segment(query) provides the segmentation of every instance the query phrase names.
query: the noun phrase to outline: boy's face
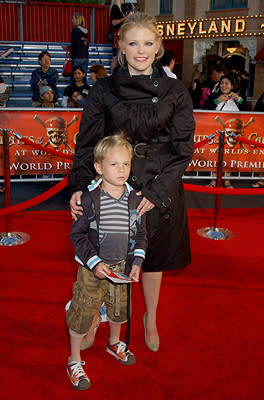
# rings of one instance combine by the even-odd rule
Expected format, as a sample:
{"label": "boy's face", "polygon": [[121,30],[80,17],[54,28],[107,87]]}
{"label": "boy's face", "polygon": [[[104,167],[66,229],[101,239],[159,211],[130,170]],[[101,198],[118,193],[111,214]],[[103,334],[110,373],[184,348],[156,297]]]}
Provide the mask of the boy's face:
{"label": "boy's face", "polygon": [[44,100],[42,101],[51,102],[49,103],[53,102],[54,96],[53,91],[51,90],[46,91],[41,97]]}
{"label": "boy's face", "polygon": [[127,180],[129,176],[131,165],[131,157],[129,151],[124,147],[118,146],[110,148],[107,152],[106,157],[99,163],[95,163],[94,165],[97,173],[102,176],[103,182],[103,188],[107,191],[119,187],[123,186]]}
{"label": "boy's face", "polygon": [[43,55],[43,56],[39,62],[41,67],[47,69],[50,67],[51,62],[51,58],[47,55]]}

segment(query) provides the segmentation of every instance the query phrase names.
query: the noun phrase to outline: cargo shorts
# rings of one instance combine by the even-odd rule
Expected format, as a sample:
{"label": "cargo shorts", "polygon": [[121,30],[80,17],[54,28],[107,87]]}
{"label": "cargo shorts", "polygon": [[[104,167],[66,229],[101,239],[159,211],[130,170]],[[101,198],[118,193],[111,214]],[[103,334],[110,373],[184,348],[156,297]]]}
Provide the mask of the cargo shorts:
{"label": "cargo shorts", "polygon": [[[125,323],[127,320],[127,284],[115,284],[107,279],[100,279],[94,276],[94,273],[86,268],[79,266],[77,276],[77,280],[73,286],[73,297],[68,311],[66,315],[66,319],[69,329],[79,334],[86,334],[90,328],[95,314],[100,310],[102,304],[105,302],[107,317],[110,322],[117,323]],[[120,263],[108,265],[108,268],[120,272],[124,272],[125,268],[125,261],[121,261]]]}

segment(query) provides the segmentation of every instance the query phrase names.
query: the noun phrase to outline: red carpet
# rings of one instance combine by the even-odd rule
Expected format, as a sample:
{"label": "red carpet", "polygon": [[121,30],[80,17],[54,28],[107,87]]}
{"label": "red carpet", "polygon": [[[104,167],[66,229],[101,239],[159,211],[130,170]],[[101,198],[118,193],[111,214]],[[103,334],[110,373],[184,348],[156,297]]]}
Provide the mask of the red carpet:
{"label": "red carpet", "polygon": [[[140,283],[134,285],[131,348],[137,356],[137,363],[131,367],[121,365],[105,351],[108,329],[106,324],[100,325],[94,347],[82,353],[92,385],[88,391],[78,392],[72,389],[64,368],[68,355],[68,340],[65,323],[64,307],[71,294],[71,288],[75,276],[76,266],[73,260],[73,250],[68,239],[71,221],[68,213],[63,211],[24,212],[14,217],[12,224],[13,230],[29,233],[31,238],[27,244],[11,247],[0,247],[1,278],[0,282],[1,336],[1,380],[0,399],[39,400],[72,400],[76,399],[111,400],[175,399],[184,400],[262,400],[264,396],[263,362],[264,358],[264,272],[263,231],[264,209],[223,209],[220,226],[230,229],[236,234],[232,240],[218,241],[201,238],[196,233],[197,228],[213,225],[212,210],[190,211],[190,223],[193,264],[182,272],[164,274],[158,317],[161,345],[159,353],[152,353],[145,348],[142,321],[144,306]],[[0,219],[1,232],[4,228],[4,220]]]}

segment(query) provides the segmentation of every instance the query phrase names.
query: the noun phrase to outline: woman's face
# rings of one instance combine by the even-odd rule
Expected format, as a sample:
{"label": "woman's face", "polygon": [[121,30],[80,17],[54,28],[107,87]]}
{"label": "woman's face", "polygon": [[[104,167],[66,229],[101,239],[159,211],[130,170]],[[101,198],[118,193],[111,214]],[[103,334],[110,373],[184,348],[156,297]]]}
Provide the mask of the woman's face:
{"label": "woman's face", "polygon": [[76,69],[74,72],[74,78],[75,82],[79,83],[80,82],[82,81],[85,74],[79,69]]}
{"label": "woman's face", "polygon": [[233,87],[233,86],[230,81],[229,79],[225,78],[223,78],[220,84],[220,89],[223,94],[228,94],[232,91]]}
{"label": "woman's face", "polygon": [[94,82],[96,82],[97,78],[95,72],[91,72],[90,77],[91,75],[91,80]]}
{"label": "woman's face", "polygon": [[125,34],[123,40],[120,40],[120,47],[121,51],[125,54],[128,68],[130,75],[136,75],[145,74],[147,75],[152,73],[152,63],[154,62],[155,56],[158,51],[160,46],[160,42],[156,38],[155,34],[147,28],[140,26],[136,26],[129,29]]}
{"label": "woman's face", "polygon": [[77,23],[75,15],[73,15],[72,19],[72,23],[75,27],[77,24]]}

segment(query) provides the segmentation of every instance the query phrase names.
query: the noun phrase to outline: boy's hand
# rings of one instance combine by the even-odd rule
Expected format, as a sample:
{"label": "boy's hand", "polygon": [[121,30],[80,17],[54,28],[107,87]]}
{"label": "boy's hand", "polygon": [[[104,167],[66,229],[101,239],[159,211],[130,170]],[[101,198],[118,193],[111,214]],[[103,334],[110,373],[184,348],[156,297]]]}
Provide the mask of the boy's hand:
{"label": "boy's hand", "polygon": [[136,280],[139,280],[140,273],[141,269],[142,268],[136,265],[133,265],[131,271],[129,275],[130,277]]}
{"label": "boy's hand", "polygon": [[102,273],[101,275],[100,271],[104,271],[108,273],[110,273],[110,271],[107,267],[103,262],[102,262],[98,264],[93,271],[94,274],[97,278],[102,279],[106,279],[106,278]]}

